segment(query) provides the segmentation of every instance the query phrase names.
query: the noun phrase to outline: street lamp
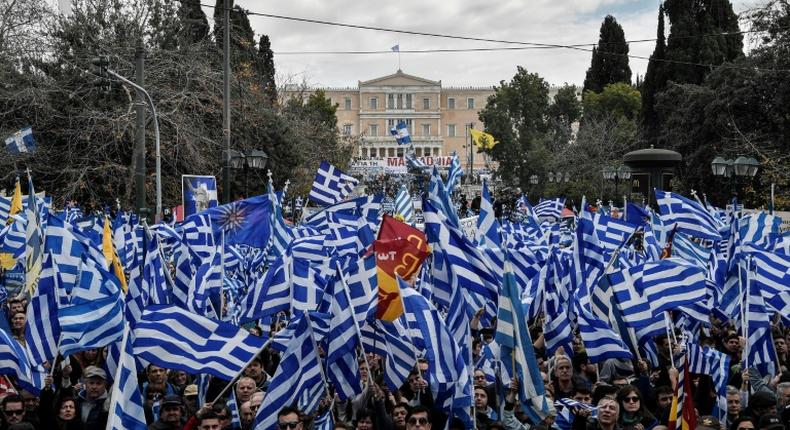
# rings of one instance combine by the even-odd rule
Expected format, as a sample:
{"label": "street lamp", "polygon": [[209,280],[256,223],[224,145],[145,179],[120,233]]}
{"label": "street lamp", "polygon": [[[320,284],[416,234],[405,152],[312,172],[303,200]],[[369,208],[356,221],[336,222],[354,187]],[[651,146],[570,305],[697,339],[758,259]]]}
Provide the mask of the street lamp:
{"label": "street lamp", "polygon": [[229,154],[230,164],[233,169],[243,169],[244,181],[244,194],[247,198],[248,186],[248,168],[258,169],[264,169],[268,160],[268,156],[263,150],[253,150],[248,153],[233,150],[229,150]]}
{"label": "street lamp", "polygon": [[535,185],[539,184],[538,183],[538,176],[534,174],[530,176],[529,179],[530,184]]}
{"label": "street lamp", "polygon": [[736,197],[738,193],[737,186],[737,177],[746,178],[753,178],[759,169],[760,165],[759,161],[750,157],[739,156],[735,160],[725,159],[721,156],[717,156],[711,161],[711,166],[714,176],[729,178],[734,178],[732,185],[733,187],[733,193]]}
{"label": "street lamp", "polygon": [[627,181],[631,176],[631,169],[625,165],[621,165],[616,167],[612,166],[607,167],[602,170],[602,175],[605,180],[614,180],[615,184],[615,195],[619,194],[619,180],[622,179]]}

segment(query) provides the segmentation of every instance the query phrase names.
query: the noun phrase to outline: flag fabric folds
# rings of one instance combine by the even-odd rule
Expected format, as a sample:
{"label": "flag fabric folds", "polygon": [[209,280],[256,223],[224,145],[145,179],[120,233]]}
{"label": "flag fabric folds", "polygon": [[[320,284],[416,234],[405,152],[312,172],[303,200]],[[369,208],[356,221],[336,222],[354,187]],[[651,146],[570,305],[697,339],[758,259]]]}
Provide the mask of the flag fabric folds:
{"label": "flag fabric folds", "polygon": [[336,167],[325,161],[322,161],[316,174],[309,196],[310,200],[322,206],[331,206],[345,199],[351,193],[358,183],[358,180],[346,174]]}
{"label": "flag fabric folds", "polygon": [[109,409],[107,429],[114,430],[146,430],[147,426],[144,408],[144,401],[138,385],[137,370],[133,353],[131,331],[127,326],[123,332],[121,343],[122,347],[116,372],[113,378],[114,382],[110,397],[111,401]]}
{"label": "flag fabric folds", "polygon": [[134,354],[142,359],[165,368],[183,370],[191,374],[206,373],[229,380],[241,371],[249,360],[260,352],[264,344],[263,338],[252,335],[245,330],[236,326],[197,315],[174,305],[153,305],[146,308],[134,329]]}
{"label": "flag fabric folds", "polygon": [[6,149],[9,153],[16,154],[26,153],[35,151],[36,146],[35,141],[33,136],[32,127],[28,126],[19,130],[12,135],[5,139],[5,145]]}
{"label": "flag fabric folds", "polygon": [[656,200],[661,213],[660,217],[662,222],[665,226],[669,226],[673,224],[677,224],[677,231],[688,234],[688,235],[705,239],[720,240],[721,236],[718,231],[720,224],[700,203],[674,193],[655,190]]}
{"label": "flag fabric folds", "polygon": [[391,129],[390,132],[394,137],[395,135],[398,145],[402,145],[407,144],[412,142],[408,128],[407,124],[403,121],[399,121],[396,126]]}

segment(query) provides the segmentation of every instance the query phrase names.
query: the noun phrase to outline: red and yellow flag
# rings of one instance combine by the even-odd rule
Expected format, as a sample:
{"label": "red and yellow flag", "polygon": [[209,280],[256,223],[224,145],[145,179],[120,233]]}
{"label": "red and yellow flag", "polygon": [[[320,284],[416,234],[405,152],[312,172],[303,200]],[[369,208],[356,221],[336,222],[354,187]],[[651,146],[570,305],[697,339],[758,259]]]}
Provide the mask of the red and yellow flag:
{"label": "red and yellow flag", "polygon": [[378,238],[374,243],[374,251],[376,255],[378,290],[378,303],[376,313],[376,318],[388,321],[393,321],[402,315],[404,311],[397,280],[397,276],[407,280],[419,271],[420,266],[430,252],[425,234],[418,230],[385,214]]}

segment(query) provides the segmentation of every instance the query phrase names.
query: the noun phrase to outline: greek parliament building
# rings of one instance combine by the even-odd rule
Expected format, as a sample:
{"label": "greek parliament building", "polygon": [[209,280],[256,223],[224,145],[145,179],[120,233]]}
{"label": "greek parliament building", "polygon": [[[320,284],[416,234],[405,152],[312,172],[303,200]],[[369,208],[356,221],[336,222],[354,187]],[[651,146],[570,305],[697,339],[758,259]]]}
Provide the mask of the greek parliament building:
{"label": "greek parliament building", "polygon": [[[469,146],[469,125],[481,131],[484,127],[477,115],[485,106],[488,96],[493,94],[493,87],[442,87],[442,82],[406,74],[399,69],[395,74],[360,82],[356,88],[322,88],[333,104],[337,104],[338,129],[346,136],[359,136],[360,143],[356,154],[358,161],[365,160],[386,163],[387,158],[402,157],[406,145],[399,146],[389,130],[402,120],[407,124],[417,157],[428,157],[446,156],[456,151],[465,170],[468,170]],[[474,169],[486,166],[483,154],[474,154]]]}

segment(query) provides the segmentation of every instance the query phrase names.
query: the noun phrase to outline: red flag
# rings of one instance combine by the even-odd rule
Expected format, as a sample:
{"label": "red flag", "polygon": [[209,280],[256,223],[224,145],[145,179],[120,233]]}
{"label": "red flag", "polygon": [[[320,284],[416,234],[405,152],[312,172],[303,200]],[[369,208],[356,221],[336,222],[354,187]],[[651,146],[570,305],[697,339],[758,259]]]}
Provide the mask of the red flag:
{"label": "red flag", "polygon": [[667,237],[666,242],[661,254],[660,259],[670,258],[672,253],[672,248],[673,244],[674,236],[676,232],[677,224],[675,224],[670,232]]}
{"label": "red flag", "polygon": [[694,405],[693,397],[691,376],[689,369],[688,357],[686,356],[684,363],[683,373],[684,371],[684,398],[682,408],[682,430],[695,430],[697,425],[696,418],[695,403]]}
{"label": "red flag", "polygon": [[430,253],[426,237],[424,233],[385,214],[379,233],[379,237],[374,243],[374,250],[376,254],[378,289],[378,302],[376,314],[376,318],[388,321],[392,321],[398,318],[404,312],[397,281],[398,276],[407,280],[417,273],[422,263]]}

